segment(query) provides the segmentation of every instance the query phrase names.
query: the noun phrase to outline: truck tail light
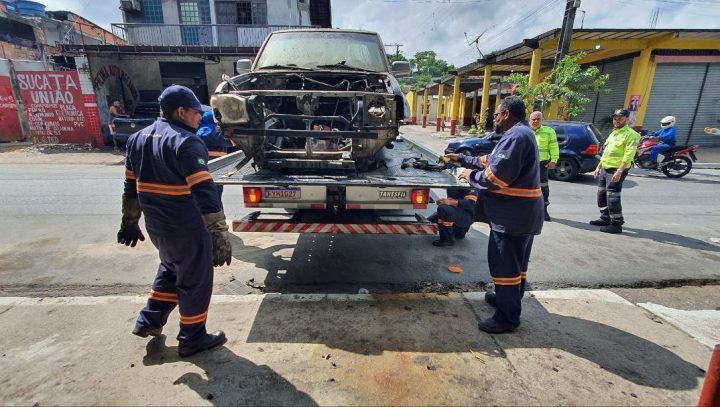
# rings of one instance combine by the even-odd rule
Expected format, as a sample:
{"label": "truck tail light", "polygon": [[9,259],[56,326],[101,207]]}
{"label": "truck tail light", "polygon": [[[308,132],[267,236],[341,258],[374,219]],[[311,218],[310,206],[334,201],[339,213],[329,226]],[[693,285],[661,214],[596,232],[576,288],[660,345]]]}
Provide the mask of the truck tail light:
{"label": "truck tail light", "polygon": [[262,199],[262,192],[261,188],[255,187],[243,187],[243,193],[244,201],[246,205],[259,204]]}
{"label": "truck tail light", "polygon": [[411,200],[413,205],[427,205],[429,201],[429,190],[425,189],[416,189],[411,191]]}
{"label": "truck tail light", "polygon": [[600,145],[598,144],[590,144],[582,153],[582,154],[587,155],[595,155],[599,153],[599,149]]}

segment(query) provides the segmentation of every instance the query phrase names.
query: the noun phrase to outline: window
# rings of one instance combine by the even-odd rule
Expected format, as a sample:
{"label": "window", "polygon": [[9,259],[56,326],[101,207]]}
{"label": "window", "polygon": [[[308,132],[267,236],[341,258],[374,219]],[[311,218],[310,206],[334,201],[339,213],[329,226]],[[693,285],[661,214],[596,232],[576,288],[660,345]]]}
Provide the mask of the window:
{"label": "window", "polygon": [[[179,2],[180,22],[182,24],[189,25],[210,24],[210,19],[209,4],[207,0],[183,0]],[[181,27],[182,40],[184,45],[203,45],[212,44],[211,30],[206,27],[194,27]]]}
{"label": "window", "polygon": [[252,8],[250,2],[236,2],[237,14],[237,24],[253,24],[252,13]]}
{"label": "window", "polygon": [[164,23],[163,13],[162,9],[161,0],[142,0],[142,8],[143,18],[145,23],[157,23],[161,24]]}

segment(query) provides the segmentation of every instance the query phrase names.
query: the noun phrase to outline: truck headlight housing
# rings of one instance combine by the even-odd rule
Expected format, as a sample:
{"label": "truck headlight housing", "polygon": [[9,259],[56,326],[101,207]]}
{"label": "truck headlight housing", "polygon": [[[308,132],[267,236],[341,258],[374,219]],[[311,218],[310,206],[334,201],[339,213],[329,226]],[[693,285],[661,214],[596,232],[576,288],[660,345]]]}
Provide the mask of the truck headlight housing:
{"label": "truck headlight housing", "polygon": [[219,94],[211,96],[210,105],[215,111],[214,117],[216,122],[223,124],[233,124],[248,123],[250,119],[248,114],[247,105],[247,98],[232,94]]}

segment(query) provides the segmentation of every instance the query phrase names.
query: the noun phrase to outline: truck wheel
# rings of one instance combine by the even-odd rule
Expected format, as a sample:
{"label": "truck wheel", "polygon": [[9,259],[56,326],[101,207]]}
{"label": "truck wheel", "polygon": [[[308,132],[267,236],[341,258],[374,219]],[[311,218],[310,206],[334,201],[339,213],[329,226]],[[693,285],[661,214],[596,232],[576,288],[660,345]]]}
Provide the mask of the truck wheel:
{"label": "truck wheel", "polygon": [[579,174],[579,167],[577,163],[572,158],[566,157],[560,157],[557,162],[555,169],[551,170],[548,174],[550,178],[554,180],[566,182],[570,182],[574,180]]}

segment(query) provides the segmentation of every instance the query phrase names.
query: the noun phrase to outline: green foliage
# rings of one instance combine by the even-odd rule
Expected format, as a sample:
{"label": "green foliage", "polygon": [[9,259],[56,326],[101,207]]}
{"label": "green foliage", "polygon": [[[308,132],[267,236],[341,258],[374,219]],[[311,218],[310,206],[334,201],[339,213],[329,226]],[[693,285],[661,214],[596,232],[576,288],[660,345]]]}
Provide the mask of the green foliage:
{"label": "green foliage", "polygon": [[396,61],[408,61],[408,59],[404,56],[402,52],[396,53],[398,54],[392,53],[387,55],[389,63],[391,64]]}
{"label": "green foliage", "polygon": [[415,89],[423,89],[426,84],[434,77],[438,77],[446,74],[450,70],[455,70],[454,66],[441,59],[437,59],[437,54],[433,51],[420,51],[415,54],[413,58],[409,60],[415,71]]}
{"label": "green foliage", "polygon": [[534,106],[538,101],[542,101],[542,110],[546,111],[551,104],[558,103],[561,118],[566,119],[580,115],[591,100],[586,95],[592,92],[600,91],[604,86],[608,78],[607,74],[601,74],[598,68],[593,66],[584,69],[577,63],[585,56],[585,52],[573,55],[565,56],[544,80],[534,86],[530,86],[528,82],[529,75],[514,73],[507,78],[509,82],[516,85],[514,93],[522,98],[528,108],[528,112],[532,111]]}

